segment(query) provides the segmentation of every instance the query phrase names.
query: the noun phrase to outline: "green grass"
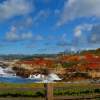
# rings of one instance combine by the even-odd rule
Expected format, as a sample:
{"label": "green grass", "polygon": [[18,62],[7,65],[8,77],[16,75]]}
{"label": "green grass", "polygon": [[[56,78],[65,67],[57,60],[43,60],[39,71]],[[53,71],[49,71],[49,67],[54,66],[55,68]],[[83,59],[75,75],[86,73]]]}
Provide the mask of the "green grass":
{"label": "green grass", "polygon": [[56,89],[54,92],[54,95],[61,95],[74,96],[80,96],[89,95],[100,94],[100,89],[94,88],[96,89],[86,89],[80,88],[78,89],[58,89],[60,90]]}
{"label": "green grass", "polygon": [[34,88],[38,87],[39,88],[43,88],[44,86],[44,84],[42,83],[24,83],[20,84],[16,83],[0,83],[0,87],[5,88],[23,88],[21,87],[25,88],[24,87],[30,88]]}
{"label": "green grass", "polygon": [[[9,97],[7,96],[16,97],[44,97],[45,95],[45,90],[43,88],[44,88],[44,84],[42,83],[34,83],[24,84],[20,84],[4,83],[0,83],[0,97]],[[80,96],[89,95],[93,94],[92,95],[96,94],[100,94],[100,85],[92,84],[74,84],[58,83],[53,83],[54,89],[54,95],[57,96],[62,95],[66,96],[64,95],[69,96]],[[41,88],[42,89],[37,90],[35,89],[37,88]],[[27,88],[27,90],[23,90],[23,88]],[[65,87],[63,88],[56,88],[58,87]]]}
{"label": "green grass", "polygon": [[[8,90],[6,91],[0,91],[0,97],[9,97],[7,96],[16,97],[44,97],[45,95],[45,91],[44,90],[36,91],[22,91],[12,90]],[[54,90],[54,95],[59,96],[59,95],[63,95],[66,96],[64,95],[71,96],[80,96],[94,94],[100,94],[100,89],[89,89],[91,90],[87,89],[77,89],[79,90],[72,89],[74,90],[70,89],[66,89],[64,90]]]}
{"label": "green grass", "polygon": [[11,97],[9,96],[14,97],[44,97],[45,95],[44,91],[36,91],[38,92],[32,91],[18,91],[14,90],[16,91],[5,91],[1,92],[0,90],[0,97]]}

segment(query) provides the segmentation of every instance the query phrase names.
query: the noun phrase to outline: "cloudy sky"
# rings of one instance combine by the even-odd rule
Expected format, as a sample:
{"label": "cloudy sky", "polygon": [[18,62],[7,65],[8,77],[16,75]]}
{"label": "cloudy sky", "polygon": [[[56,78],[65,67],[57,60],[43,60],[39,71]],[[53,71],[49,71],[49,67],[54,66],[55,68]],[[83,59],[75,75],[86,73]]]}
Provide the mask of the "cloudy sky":
{"label": "cloudy sky", "polygon": [[56,53],[61,52],[65,50],[73,50],[71,51],[86,49],[90,49],[99,48],[100,46],[100,0],[0,0],[0,54],[27,54],[48,53]]}

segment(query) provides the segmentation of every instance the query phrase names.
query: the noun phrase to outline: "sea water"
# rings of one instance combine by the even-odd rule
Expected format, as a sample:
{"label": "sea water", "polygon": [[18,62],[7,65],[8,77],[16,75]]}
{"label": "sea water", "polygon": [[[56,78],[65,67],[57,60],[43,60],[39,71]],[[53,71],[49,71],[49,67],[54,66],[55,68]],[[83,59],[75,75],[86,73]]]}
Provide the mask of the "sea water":
{"label": "sea water", "polygon": [[[41,74],[37,75],[30,75],[32,76],[28,78],[24,78],[17,76],[16,76],[15,72],[10,68],[6,68],[0,67],[0,82],[4,82],[15,83],[33,83],[31,82],[35,83],[38,82],[36,83],[41,82],[53,82],[55,80],[61,80],[56,74],[52,73],[45,77],[44,75],[40,75]],[[42,76],[42,78],[40,77]]]}

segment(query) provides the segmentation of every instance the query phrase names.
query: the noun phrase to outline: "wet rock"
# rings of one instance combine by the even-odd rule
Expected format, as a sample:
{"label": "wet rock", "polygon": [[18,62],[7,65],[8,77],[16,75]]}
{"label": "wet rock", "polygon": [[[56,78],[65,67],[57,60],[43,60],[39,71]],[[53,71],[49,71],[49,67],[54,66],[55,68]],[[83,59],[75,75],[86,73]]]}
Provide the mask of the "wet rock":
{"label": "wet rock", "polygon": [[24,78],[28,78],[30,76],[31,72],[30,71],[20,67],[13,67],[13,69],[16,73],[16,75]]}
{"label": "wet rock", "polygon": [[30,75],[30,73],[29,72],[25,72],[19,71],[15,73],[17,74],[16,75],[24,78],[28,78]]}

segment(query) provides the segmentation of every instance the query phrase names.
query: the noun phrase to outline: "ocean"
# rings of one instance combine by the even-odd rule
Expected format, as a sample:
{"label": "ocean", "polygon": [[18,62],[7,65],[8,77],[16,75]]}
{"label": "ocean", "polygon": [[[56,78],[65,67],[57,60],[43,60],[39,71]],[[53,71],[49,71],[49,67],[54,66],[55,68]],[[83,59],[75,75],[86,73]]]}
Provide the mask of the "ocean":
{"label": "ocean", "polygon": [[0,82],[3,83],[1,82],[8,83],[31,83],[34,82],[32,83],[39,82],[42,80],[32,79],[25,78],[17,77],[0,77]]}
{"label": "ocean", "polygon": [[46,82],[44,83],[49,82],[54,82],[56,80],[62,80],[57,76],[59,75],[57,75],[53,73],[52,73],[47,76],[41,75],[42,74],[34,75],[30,75],[30,77],[28,78],[24,78],[17,76],[16,75],[16,74],[12,69],[7,67],[8,68],[2,67],[0,67],[0,82],[3,82],[8,83],[6,82],[11,83],[31,83],[34,82],[32,83]]}

